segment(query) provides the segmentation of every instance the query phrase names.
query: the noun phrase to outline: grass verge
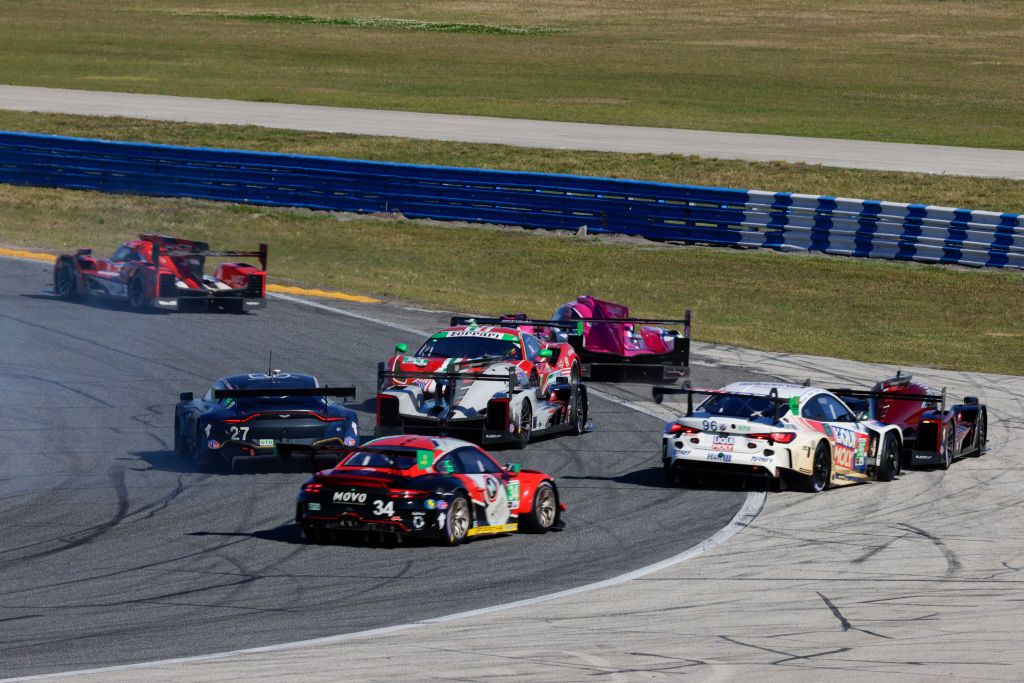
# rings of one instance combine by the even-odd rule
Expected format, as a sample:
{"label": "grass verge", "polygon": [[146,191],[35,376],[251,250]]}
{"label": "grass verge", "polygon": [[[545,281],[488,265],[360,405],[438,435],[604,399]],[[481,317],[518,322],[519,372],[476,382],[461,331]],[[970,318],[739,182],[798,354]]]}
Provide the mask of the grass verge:
{"label": "grass verge", "polygon": [[[1024,17],[1019,0],[774,0],[768,4],[737,0],[648,0],[644,2],[538,0],[528,3],[441,0],[417,4],[399,0],[351,0],[342,4],[308,0],[266,0],[260,3],[141,0],[122,4],[95,0],[38,0],[3,3],[0,83],[446,113],[986,147],[1024,149]],[[565,31],[515,34],[483,27],[557,27]],[[300,21],[254,19],[271,14],[299,17]],[[407,28],[473,26],[459,32]]]}
{"label": "grass verge", "polygon": [[674,247],[510,229],[442,225],[397,219],[355,218],[351,215],[60,190],[0,186],[0,243],[55,250],[91,245],[101,253],[140,231],[156,231],[209,241],[213,246],[242,247],[264,241],[271,245],[271,279],[411,301],[444,308],[495,314],[520,311],[541,317],[581,292],[629,303],[636,314],[677,317],[685,307],[694,310],[696,339],[751,348],[813,354],[903,365],[917,365],[1024,375],[1024,318],[1007,312],[1007,305],[1024,297],[1022,273],[995,272],[843,258],[692,247]]}

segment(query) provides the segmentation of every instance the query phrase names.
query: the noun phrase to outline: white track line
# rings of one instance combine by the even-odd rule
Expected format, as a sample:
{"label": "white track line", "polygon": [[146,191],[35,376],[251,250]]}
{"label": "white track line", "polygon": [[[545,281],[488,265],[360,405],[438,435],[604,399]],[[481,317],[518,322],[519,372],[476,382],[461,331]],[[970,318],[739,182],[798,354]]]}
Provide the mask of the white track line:
{"label": "white track line", "polygon": [[[748,526],[759,515],[766,499],[766,492],[749,492],[741,507],[729,524],[707,539],[672,557],[608,579],[540,596],[408,623],[332,636],[225,652],[90,669],[79,670],[14,678],[0,679],[0,683],[72,677],[119,672],[128,670],[185,664],[239,656],[337,644],[355,640],[388,635],[431,624],[439,624],[536,604],[622,584],[681,563],[703,554],[725,542]],[[333,307],[322,303],[288,295],[269,293],[270,297],[300,304],[422,336],[428,336],[428,332]],[[660,419],[665,417],[650,409],[601,392],[589,390],[605,399]]]}

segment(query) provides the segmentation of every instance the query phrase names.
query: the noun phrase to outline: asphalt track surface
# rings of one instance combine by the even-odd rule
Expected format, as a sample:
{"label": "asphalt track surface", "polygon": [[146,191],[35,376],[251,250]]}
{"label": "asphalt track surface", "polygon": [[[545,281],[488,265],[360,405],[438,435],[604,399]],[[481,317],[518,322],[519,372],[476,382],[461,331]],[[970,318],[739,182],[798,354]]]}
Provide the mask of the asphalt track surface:
{"label": "asphalt track surface", "polygon": [[1024,151],[722,132],[391,111],[110,92],[0,85],[0,109],[85,115],[110,116],[202,123],[247,125],[300,130],[507,145],[527,147],[633,153],[698,155],[712,158],[816,164],[837,167],[1024,179]]}
{"label": "asphalt track surface", "polygon": [[[595,433],[537,441],[524,451],[499,451],[497,457],[552,472],[569,507],[566,530],[541,536],[514,535],[477,540],[455,549],[418,545],[305,545],[292,519],[294,495],[307,474],[281,469],[245,474],[201,474],[171,452],[173,408],[178,392],[204,390],[213,379],[230,373],[265,370],[272,349],[274,367],[312,372],[333,385],[356,384],[362,431],[370,430],[375,365],[399,341],[418,341],[395,329],[280,301],[254,314],[137,314],[115,305],[68,303],[42,293],[50,281],[50,266],[0,258],[0,595],[0,678],[210,653],[345,633],[439,616],[543,594],[614,576],[680,553],[726,526],[746,497],[734,484],[684,491],[665,487],[656,464],[660,420],[600,399],[592,400]],[[719,385],[745,375],[730,369],[704,369],[699,381]],[[395,316],[393,307],[365,306],[362,314]]]}

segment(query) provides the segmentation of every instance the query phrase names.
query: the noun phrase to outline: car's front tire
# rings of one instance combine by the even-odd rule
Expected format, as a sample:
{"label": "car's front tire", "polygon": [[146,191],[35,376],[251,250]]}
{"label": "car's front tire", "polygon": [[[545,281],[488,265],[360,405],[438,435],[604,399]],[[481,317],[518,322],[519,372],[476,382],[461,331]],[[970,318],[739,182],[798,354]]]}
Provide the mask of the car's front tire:
{"label": "car's front tire", "polygon": [[81,297],[78,287],[77,277],[74,267],[66,260],[60,262],[55,277],[55,292],[62,298],[66,300],[77,300]]}
{"label": "car's front tire", "polygon": [[520,529],[528,533],[545,533],[554,526],[558,518],[559,504],[557,491],[551,483],[546,481],[539,484],[534,494],[532,509],[520,518]]}
{"label": "car's front tire", "polygon": [[880,458],[878,466],[875,472],[875,478],[877,481],[886,482],[893,480],[900,472],[900,447],[895,435],[891,433],[887,433],[884,437],[880,450]]}
{"label": "car's front tire", "polygon": [[129,306],[133,311],[142,312],[146,310],[147,304],[145,285],[140,275],[136,274],[130,279],[128,287],[128,300]]}

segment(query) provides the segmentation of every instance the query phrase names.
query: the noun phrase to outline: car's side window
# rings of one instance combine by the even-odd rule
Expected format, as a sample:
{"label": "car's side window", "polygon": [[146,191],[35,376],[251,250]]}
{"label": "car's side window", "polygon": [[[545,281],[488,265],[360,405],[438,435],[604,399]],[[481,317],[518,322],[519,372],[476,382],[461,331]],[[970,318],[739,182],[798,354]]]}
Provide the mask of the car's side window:
{"label": "car's side window", "polygon": [[127,261],[131,259],[131,254],[135,251],[126,245],[122,245],[116,250],[111,258],[114,261]]}
{"label": "car's side window", "polygon": [[825,411],[823,400],[825,397],[822,393],[813,397],[804,404],[801,411],[801,416],[808,419],[823,422],[828,421]]}
{"label": "car's side window", "polygon": [[532,361],[536,361],[541,348],[541,344],[537,338],[529,334],[523,334],[522,336],[525,349],[526,358]]}
{"label": "car's side window", "polygon": [[490,458],[480,451],[472,447],[463,447],[454,452],[462,466],[464,472],[468,474],[497,473],[502,472],[501,467]]}
{"label": "car's side window", "polygon": [[821,397],[824,401],[824,411],[829,421],[848,422],[856,421],[854,415],[848,410],[846,406],[837,399],[831,396],[823,395]]}
{"label": "car's side window", "polygon": [[456,458],[454,452],[447,454],[435,462],[434,468],[437,473],[447,474],[458,473],[464,471],[461,467]]}

